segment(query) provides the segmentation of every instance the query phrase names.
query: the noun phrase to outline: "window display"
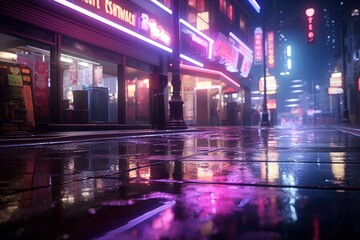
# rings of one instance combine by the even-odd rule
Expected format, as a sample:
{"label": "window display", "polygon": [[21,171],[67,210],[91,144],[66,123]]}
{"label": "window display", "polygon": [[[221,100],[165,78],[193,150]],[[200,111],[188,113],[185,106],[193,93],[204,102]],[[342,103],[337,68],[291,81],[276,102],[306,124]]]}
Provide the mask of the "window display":
{"label": "window display", "polygon": [[95,61],[69,54],[63,53],[60,58],[62,67],[63,91],[63,100],[65,112],[64,117],[64,122],[87,123],[106,123],[110,122],[117,123],[117,105],[118,89],[117,66],[118,65],[103,61]]}

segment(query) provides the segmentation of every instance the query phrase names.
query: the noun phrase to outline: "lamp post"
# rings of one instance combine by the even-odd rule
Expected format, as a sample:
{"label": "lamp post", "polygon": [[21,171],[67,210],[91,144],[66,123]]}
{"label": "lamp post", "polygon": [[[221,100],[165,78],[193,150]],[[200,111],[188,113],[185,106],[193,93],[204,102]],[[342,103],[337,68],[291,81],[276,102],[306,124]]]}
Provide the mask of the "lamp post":
{"label": "lamp post", "polygon": [[181,96],[181,90],[180,67],[180,52],[179,33],[180,35],[179,26],[179,0],[174,0],[173,3],[172,26],[173,24],[173,41],[172,64],[172,82],[173,90],[171,98],[169,102],[170,108],[170,112],[169,121],[166,127],[168,129],[188,129],[187,125],[183,118],[183,102]]}
{"label": "lamp post", "polygon": [[347,89],[346,76],[347,76],[346,57],[345,37],[346,28],[345,23],[345,21],[344,6],[342,2],[341,11],[341,25],[342,53],[342,77],[343,97],[343,117],[341,121],[341,122],[346,124],[350,123],[348,107],[347,93]]}
{"label": "lamp post", "polygon": [[262,38],[263,52],[263,68],[264,86],[263,105],[263,110],[262,114],[261,121],[260,125],[265,127],[269,126],[269,119],[267,105],[267,90],[266,71],[266,48],[265,50],[266,44],[265,39],[266,35],[265,26],[265,19],[263,19],[263,34]]}

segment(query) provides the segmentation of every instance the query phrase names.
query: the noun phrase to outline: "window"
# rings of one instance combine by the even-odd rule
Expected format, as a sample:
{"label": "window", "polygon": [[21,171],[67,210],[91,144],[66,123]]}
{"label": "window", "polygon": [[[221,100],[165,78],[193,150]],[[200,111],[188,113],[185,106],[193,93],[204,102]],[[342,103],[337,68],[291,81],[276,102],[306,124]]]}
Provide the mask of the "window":
{"label": "window", "polygon": [[127,111],[126,120],[127,123],[148,123],[150,117],[149,92],[149,81],[150,73],[146,71],[141,70],[130,67],[126,67],[126,113]]}
{"label": "window", "polygon": [[200,31],[204,31],[209,29],[209,13],[205,8],[205,0],[188,0],[189,11],[188,12],[188,22],[194,26]]}

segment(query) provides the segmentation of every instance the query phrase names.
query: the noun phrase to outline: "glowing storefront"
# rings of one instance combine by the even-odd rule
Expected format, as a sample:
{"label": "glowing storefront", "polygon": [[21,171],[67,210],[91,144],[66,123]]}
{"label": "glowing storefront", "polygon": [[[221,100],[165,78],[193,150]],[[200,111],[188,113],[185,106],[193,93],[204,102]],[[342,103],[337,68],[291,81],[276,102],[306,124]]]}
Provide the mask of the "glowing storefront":
{"label": "glowing storefront", "polygon": [[[190,125],[217,125],[243,125],[246,112],[250,103],[249,96],[249,90],[242,86],[237,79],[248,77],[252,64],[253,59],[252,50],[245,45],[235,34],[230,32],[227,38],[221,33],[217,33],[217,39],[212,39],[181,19],[180,21],[180,32],[181,52],[189,56],[200,61],[189,64],[181,64],[182,97],[184,102],[184,120]],[[168,78],[171,80],[171,73]]]}
{"label": "glowing storefront", "polygon": [[[0,61],[26,64],[33,70],[34,86],[34,103],[36,123],[53,124],[101,124],[113,127],[117,124],[151,125],[151,92],[149,80],[152,73],[161,73],[169,76],[169,88],[171,88],[171,68],[169,61],[172,52],[171,45],[171,10],[155,1],[130,1],[120,0],[116,1],[96,0],[92,1],[78,0],[20,0],[18,1],[0,1],[0,17],[7,20],[0,23]],[[180,18],[181,67],[182,95],[184,102],[184,120],[193,125],[240,125],[244,114],[248,90],[238,83],[235,76],[247,78],[252,62],[252,52],[232,32],[227,36],[220,35],[213,40]],[[233,54],[227,55],[223,48],[232,48]]]}
{"label": "glowing storefront", "polygon": [[[46,0],[42,1],[31,0],[27,1],[0,1],[0,15],[3,20],[0,24],[0,61],[26,64],[33,70],[34,86],[43,86],[39,89],[34,87],[36,122],[45,124],[52,123],[82,124],[86,123],[97,124],[151,124],[151,92],[149,88],[150,75],[155,72],[167,73],[168,60],[172,51],[170,30],[171,14],[165,11],[153,2],[147,1],[141,1],[141,6],[131,1],[120,0],[116,1],[98,0],[93,1],[73,0]],[[39,71],[43,71],[41,85],[36,77]]]}

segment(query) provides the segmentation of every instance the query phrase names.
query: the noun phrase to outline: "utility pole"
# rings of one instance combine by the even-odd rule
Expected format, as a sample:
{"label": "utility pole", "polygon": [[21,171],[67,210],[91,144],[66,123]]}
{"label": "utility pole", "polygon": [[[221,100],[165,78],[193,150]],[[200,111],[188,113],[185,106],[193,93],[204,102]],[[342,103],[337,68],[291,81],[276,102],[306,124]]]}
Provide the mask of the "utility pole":
{"label": "utility pole", "polygon": [[341,11],[341,31],[342,37],[341,35],[342,41],[342,76],[343,96],[343,117],[341,122],[345,124],[349,124],[350,123],[348,107],[347,92],[347,85],[346,81],[347,75],[346,56],[345,37],[346,29],[345,20],[344,5],[342,2]]}
{"label": "utility pole", "polygon": [[265,23],[265,19],[263,19],[263,35],[262,39],[263,51],[263,70],[264,86],[263,105],[263,110],[261,120],[261,126],[267,127],[271,124],[269,124],[269,119],[267,105],[267,89],[266,70],[266,34]]}

